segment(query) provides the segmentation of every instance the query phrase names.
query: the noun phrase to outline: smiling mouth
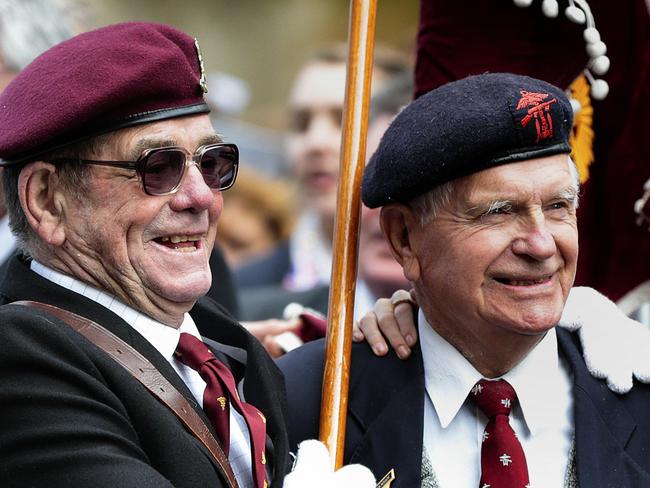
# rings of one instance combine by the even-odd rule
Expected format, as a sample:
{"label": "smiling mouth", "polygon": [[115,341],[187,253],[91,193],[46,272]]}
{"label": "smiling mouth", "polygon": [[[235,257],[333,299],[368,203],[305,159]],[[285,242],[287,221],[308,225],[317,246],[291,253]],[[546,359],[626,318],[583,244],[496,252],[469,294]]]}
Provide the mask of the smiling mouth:
{"label": "smiling mouth", "polygon": [[182,252],[193,252],[202,247],[200,246],[202,235],[174,235],[170,236],[165,236],[154,239],[154,241],[158,244],[171,249]]}
{"label": "smiling mouth", "polygon": [[552,277],[554,275],[547,275],[542,277],[534,279],[511,279],[498,277],[493,279],[498,282],[506,285],[513,286],[532,286],[548,282]]}

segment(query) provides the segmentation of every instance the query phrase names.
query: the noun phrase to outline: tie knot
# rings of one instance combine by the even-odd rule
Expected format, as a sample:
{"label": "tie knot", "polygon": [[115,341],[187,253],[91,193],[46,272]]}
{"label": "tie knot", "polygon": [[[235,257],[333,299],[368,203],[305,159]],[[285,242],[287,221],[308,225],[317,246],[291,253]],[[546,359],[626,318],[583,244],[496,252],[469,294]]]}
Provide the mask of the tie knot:
{"label": "tie knot", "polygon": [[181,333],[179,342],[175,352],[176,355],[180,361],[196,371],[200,370],[202,365],[207,361],[215,357],[214,356],[207,346],[201,341],[192,335],[187,333]]}
{"label": "tie knot", "polygon": [[518,400],[513,388],[507,381],[503,380],[492,381],[486,380],[480,380],[472,389],[469,395],[476,404],[487,417],[491,418],[499,414],[508,415]]}

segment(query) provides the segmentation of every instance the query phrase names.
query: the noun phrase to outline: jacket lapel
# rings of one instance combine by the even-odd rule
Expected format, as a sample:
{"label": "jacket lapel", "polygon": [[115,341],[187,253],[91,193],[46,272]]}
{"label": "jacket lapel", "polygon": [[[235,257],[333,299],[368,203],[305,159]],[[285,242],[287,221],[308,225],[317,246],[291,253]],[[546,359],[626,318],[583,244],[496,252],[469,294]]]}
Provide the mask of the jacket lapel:
{"label": "jacket lapel", "polygon": [[650,486],[650,476],[624,451],[636,427],[636,423],[630,414],[620,396],[609,390],[604,381],[593,378],[587,369],[583,359],[577,336],[558,328],[558,339],[561,352],[571,365],[574,376],[574,414],[577,476],[580,487],[588,488]]}
{"label": "jacket lapel", "polygon": [[[361,439],[346,439],[346,445],[355,447],[352,453],[346,453],[347,462],[371,466],[376,477],[380,479],[391,469],[395,470],[395,479],[391,488],[411,488],[420,485],[422,452],[424,405],[424,376],[420,349],[417,345],[408,361],[401,361],[392,352],[389,357],[381,358],[369,357],[370,351],[365,356],[370,364],[357,364],[353,354],[350,390],[356,392],[350,399],[348,422],[355,424],[348,427],[348,436],[353,429],[361,431]],[[373,375],[364,374],[368,367],[372,369]],[[400,446],[398,452],[390,446]]]}

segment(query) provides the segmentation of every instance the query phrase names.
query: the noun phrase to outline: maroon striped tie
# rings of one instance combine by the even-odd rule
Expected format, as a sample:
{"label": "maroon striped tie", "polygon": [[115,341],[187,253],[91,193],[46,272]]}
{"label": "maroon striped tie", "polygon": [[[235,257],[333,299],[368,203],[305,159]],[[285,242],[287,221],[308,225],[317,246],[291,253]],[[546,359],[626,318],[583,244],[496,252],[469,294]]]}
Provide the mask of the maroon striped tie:
{"label": "maroon striped tie", "polygon": [[203,342],[190,334],[181,333],[179,343],[176,350],[176,354],[180,361],[198,372],[207,385],[203,396],[203,408],[214,427],[221,442],[224,451],[228,456],[230,441],[229,421],[230,417],[229,407],[231,402],[238,413],[244,418],[249,430],[251,441],[251,455],[253,462],[253,477],[257,488],[265,488],[267,484],[265,466],[266,462],[265,449],[266,430],[265,426],[266,420],[264,416],[257,408],[240,400],[232,373],[222,362],[218,360]]}
{"label": "maroon striped tie", "polygon": [[470,396],[476,404],[489,419],[484,432],[481,453],[481,473],[480,488],[526,488],[529,483],[528,471],[525,456],[521,445],[509,423],[509,415],[517,400],[516,393],[510,384],[504,380],[493,381],[481,380],[472,388]]}

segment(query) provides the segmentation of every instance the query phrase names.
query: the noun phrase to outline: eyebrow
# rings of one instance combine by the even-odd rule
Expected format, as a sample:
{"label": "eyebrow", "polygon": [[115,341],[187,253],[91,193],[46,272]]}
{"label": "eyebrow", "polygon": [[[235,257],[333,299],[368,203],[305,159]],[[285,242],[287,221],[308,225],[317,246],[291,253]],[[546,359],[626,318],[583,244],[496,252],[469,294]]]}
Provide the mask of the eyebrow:
{"label": "eyebrow", "polygon": [[[466,212],[471,215],[476,215],[476,216],[491,212],[498,209],[518,207],[518,203],[516,200],[508,199],[494,199],[478,204],[466,209]],[[575,207],[577,207],[579,190],[575,185],[571,185],[555,193],[548,199],[549,201],[558,200],[564,200],[570,202]]]}
{"label": "eyebrow", "polygon": [[572,202],[576,207],[578,202],[579,189],[575,185],[571,185],[557,193],[555,198],[563,199]]}
{"label": "eyebrow", "polygon": [[[134,147],[128,153],[127,158],[134,161],[138,159],[145,150],[178,145],[178,141],[173,138],[155,138],[145,138],[138,140]],[[223,138],[217,134],[211,134],[202,137],[199,139],[197,147],[200,147],[209,144],[223,143]]]}

